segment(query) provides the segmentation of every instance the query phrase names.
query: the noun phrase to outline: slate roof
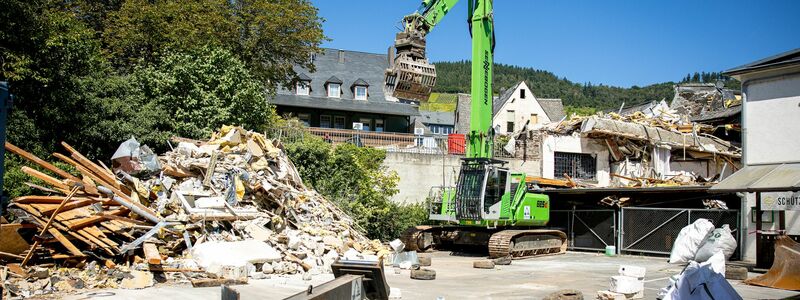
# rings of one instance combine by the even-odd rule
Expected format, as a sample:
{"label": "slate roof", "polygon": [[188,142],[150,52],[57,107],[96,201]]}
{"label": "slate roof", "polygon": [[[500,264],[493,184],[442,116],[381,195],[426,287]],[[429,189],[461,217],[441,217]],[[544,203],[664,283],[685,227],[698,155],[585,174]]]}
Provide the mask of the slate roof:
{"label": "slate roof", "polygon": [[444,112],[424,111],[420,111],[420,116],[415,118],[425,124],[450,125],[455,125],[455,112]]}
{"label": "slate roof", "polygon": [[298,73],[298,79],[301,81],[310,81],[313,79],[304,73]]}
{"label": "slate roof", "polygon": [[513,86],[503,91],[499,97],[495,99],[493,99],[493,115],[496,115],[505,103],[510,99],[514,92],[522,82],[521,80],[520,82]]}
{"label": "slate roof", "polygon": [[325,83],[331,83],[338,84],[342,84],[343,82],[342,80],[335,76],[331,76]]}
{"label": "slate roof", "polygon": [[369,83],[364,80],[365,79],[359,78],[350,86],[364,86],[368,87],[369,85]]}
{"label": "slate roof", "polygon": [[535,98],[547,115],[551,122],[557,122],[561,120],[561,119],[565,117],[565,113],[562,101],[561,99],[545,99]]}
{"label": "slate roof", "polygon": [[728,76],[739,75],[752,72],[754,71],[765,70],[793,64],[800,64],[800,48],[792,50],[769,57],[737,67],[731,69],[722,73]]}
{"label": "slate roof", "polygon": [[[311,72],[303,68],[295,67],[294,70],[299,74],[306,75],[310,80],[311,91],[308,96],[296,95],[293,86],[287,87],[281,87],[277,90],[276,95],[270,102],[277,105],[348,111],[393,115],[406,116],[419,115],[418,108],[412,105],[393,101],[383,91],[384,72],[388,65],[387,55],[335,49],[323,48],[321,53],[316,54],[314,58],[315,72]],[[359,80],[366,84],[368,91],[366,100],[356,100],[352,89],[342,88],[342,98],[328,98],[325,86],[326,82],[330,82],[337,79],[345,87],[352,87],[355,82]],[[343,63],[338,57],[343,54]]]}

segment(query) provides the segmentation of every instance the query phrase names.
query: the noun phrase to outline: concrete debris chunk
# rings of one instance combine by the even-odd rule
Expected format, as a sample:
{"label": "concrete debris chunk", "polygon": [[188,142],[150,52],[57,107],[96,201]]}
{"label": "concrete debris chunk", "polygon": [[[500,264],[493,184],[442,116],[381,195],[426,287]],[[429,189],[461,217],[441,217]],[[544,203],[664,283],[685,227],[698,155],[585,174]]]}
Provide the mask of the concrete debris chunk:
{"label": "concrete debris chunk", "polygon": [[474,268],[485,269],[494,269],[495,267],[495,263],[491,260],[478,260],[473,262],[473,266]]}
{"label": "concrete debris chunk", "polygon": [[436,273],[434,270],[425,268],[420,268],[422,269],[411,270],[410,273],[410,277],[411,279],[424,280],[434,280],[436,277]]}

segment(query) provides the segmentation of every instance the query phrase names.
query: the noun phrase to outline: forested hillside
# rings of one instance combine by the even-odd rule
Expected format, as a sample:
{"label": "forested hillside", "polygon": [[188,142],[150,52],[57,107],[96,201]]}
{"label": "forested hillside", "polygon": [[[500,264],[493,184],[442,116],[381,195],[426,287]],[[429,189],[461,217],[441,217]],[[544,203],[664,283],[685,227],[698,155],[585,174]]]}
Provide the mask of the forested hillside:
{"label": "forested hillside", "polygon": [[[520,81],[525,80],[536,96],[543,98],[561,98],[566,106],[577,107],[588,107],[600,109],[619,107],[621,103],[632,104],[642,103],[648,101],[665,99],[669,102],[673,97],[673,86],[676,82],[665,82],[642,87],[634,86],[630,88],[623,88],[591,83],[575,83],[565,78],[559,78],[551,72],[524,67],[501,64],[495,64],[494,73],[494,93],[499,94],[502,90],[512,86]],[[469,92],[470,76],[470,61],[459,61],[457,62],[439,62],[435,63],[437,70],[437,84],[434,91],[446,93]],[[680,82],[715,82],[720,77],[719,73],[708,73],[704,72],[686,76]],[[725,78],[726,87],[738,88],[738,82],[729,78]]]}

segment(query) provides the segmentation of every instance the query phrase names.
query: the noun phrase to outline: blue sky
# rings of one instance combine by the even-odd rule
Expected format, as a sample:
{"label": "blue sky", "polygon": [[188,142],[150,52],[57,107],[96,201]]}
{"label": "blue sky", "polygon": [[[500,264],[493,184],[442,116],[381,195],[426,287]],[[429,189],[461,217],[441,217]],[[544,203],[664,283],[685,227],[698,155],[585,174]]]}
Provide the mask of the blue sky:
{"label": "blue sky", "polygon": [[[575,1],[499,0],[494,3],[497,44],[495,62],[546,70],[576,82],[587,82],[625,87],[679,80],[690,72],[724,70],[765,57],[800,47],[800,1],[788,0],[746,1],[742,0],[712,1],[697,0],[643,1]],[[326,35],[333,40],[322,44],[326,47],[377,53],[385,53],[392,42],[402,16],[413,12],[418,6],[418,0],[311,0],[325,20],[323,27]],[[428,37],[428,57],[433,61],[470,59],[470,43],[466,22],[466,0],[460,2]]]}

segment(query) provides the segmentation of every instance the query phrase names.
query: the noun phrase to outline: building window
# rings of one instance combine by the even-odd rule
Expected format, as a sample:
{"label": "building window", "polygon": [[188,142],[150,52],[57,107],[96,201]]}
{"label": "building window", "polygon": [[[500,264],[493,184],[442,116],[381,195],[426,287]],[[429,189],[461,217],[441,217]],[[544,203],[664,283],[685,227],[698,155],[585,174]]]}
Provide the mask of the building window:
{"label": "building window", "polygon": [[530,121],[531,125],[538,124],[538,115],[536,114],[531,114],[530,119]]}
{"label": "building window", "polygon": [[554,152],[554,178],[562,178],[565,174],[573,178],[591,180],[596,180],[596,159],[592,154],[557,152]]}
{"label": "building window", "polygon": [[310,125],[310,114],[304,113],[300,113],[302,114],[298,114],[298,120],[302,123],[307,127],[311,126]]}
{"label": "building window", "polygon": [[509,133],[513,133],[514,131],[514,122],[507,122],[506,132]]}
{"label": "building window", "polygon": [[359,123],[360,121],[363,125],[363,130],[366,131],[371,131],[371,119],[365,118],[360,118]]}
{"label": "building window", "polygon": [[375,122],[375,131],[378,132],[383,132],[384,130],[384,120],[380,119],[376,119]]}
{"label": "building window", "polygon": [[320,118],[320,127],[325,128],[331,128],[332,126],[331,120],[331,116],[329,115],[321,115]]}
{"label": "building window", "polygon": [[329,83],[328,86],[328,97],[335,98],[340,98],[341,93],[340,90],[340,84],[333,83]]}
{"label": "building window", "polygon": [[343,116],[334,116],[334,128],[339,129],[345,129],[345,117]]}
{"label": "building window", "polygon": [[354,91],[356,100],[367,100],[367,87],[363,86],[356,86]]}
{"label": "building window", "polygon": [[310,86],[308,82],[303,81],[299,81],[296,85],[296,93],[297,95],[301,95],[308,96],[310,93]]}
{"label": "building window", "polygon": [[520,89],[520,97],[521,99],[525,99],[526,97],[526,90],[524,89]]}

